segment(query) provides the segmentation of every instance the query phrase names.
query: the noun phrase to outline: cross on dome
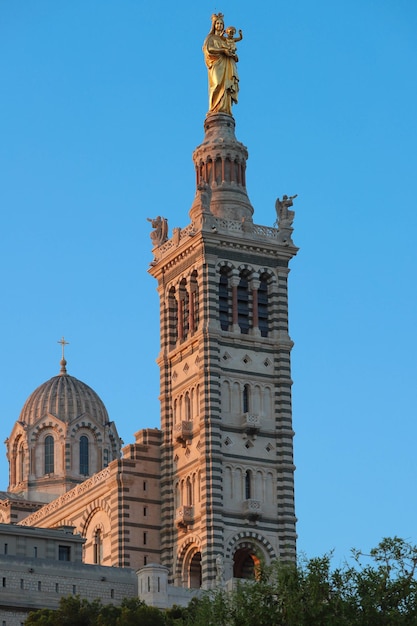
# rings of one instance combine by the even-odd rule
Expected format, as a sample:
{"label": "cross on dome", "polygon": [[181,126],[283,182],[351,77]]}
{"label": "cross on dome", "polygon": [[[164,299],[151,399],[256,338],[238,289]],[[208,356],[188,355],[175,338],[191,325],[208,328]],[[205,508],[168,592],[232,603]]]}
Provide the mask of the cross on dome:
{"label": "cross on dome", "polygon": [[62,348],[62,357],[60,363],[61,368],[60,370],[60,374],[65,374],[67,373],[66,366],[67,362],[65,359],[64,351],[65,349],[65,345],[69,345],[69,342],[65,341],[64,335],[57,343],[61,344]]}

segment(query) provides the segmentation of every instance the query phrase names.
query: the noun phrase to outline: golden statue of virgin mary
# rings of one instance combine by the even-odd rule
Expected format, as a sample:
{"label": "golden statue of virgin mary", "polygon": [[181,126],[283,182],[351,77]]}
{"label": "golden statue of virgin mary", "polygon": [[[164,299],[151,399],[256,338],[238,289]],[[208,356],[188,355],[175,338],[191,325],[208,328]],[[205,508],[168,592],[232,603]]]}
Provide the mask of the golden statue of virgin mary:
{"label": "golden statue of virgin mary", "polygon": [[212,27],[203,45],[203,51],[206,65],[208,70],[209,92],[209,112],[222,112],[232,115],[232,105],[238,102],[239,81],[237,69],[237,64],[238,58],[236,52],[236,47],[235,42],[243,38],[240,30],[240,37],[234,38],[233,36],[236,31],[235,27],[229,27],[226,31],[229,35],[225,37],[224,17],[222,13],[212,14]]}

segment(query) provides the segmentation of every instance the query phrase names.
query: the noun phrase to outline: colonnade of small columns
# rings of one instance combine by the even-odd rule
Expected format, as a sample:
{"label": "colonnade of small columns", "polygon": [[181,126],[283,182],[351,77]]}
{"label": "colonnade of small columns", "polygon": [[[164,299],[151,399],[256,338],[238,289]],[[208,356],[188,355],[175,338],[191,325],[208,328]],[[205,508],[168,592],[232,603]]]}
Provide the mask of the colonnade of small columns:
{"label": "colonnade of small columns", "polygon": [[[231,312],[231,327],[232,331],[248,332],[243,330],[239,322],[239,315],[245,317],[253,334],[261,334],[266,337],[268,330],[268,303],[266,298],[268,294],[267,277],[256,272],[240,271],[236,269],[227,270],[227,268],[223,268],[222,275],[227,281],[227,286],[230,290],[230,298],[231,310],[228,314],[228,318]],[[242,286],[242,281],[247,281],[247,292],[244,298],[240,297],[239,290]],[[259,298],[260,288],[265,301],[261,303],[263,304],[262,315],[260,316],[260,305]],[[262,329],[259,328],[261,316],[262,322]],[[221,323],[223,330],[227,329]]]}
{"label": "colonnade of small columns", "polygon": [[196,182],[197,186],[204,181],[211,185],[214,183],[218,185],[225,183],[231,183],[246,187],[246,160],[237,157],[223,156],[217,156],[214,160],[210,157],[196,165]]}
{"label": "colonnade of small columns", "polygon": [[195,332],[198,328],[199,318],[198,288],[197,277],[197,273],[195,270],[191,275],[188,282],[186,278],[182,278],[176,286],[172,285],[169,290],[168,296],[170,335],[170,344],[175,345],[177,341],[182,342]]}

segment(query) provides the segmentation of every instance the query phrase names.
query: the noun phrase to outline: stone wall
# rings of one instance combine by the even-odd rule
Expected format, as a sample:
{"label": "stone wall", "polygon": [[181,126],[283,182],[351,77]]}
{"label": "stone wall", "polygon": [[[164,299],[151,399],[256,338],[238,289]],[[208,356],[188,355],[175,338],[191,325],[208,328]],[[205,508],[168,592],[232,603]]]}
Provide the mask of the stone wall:
{"label": "stone wall", "polygon": [[120,604],[124,597],[137,597],[137,578],[135,572],[129,568],[115,568],[77,563],[56,562],[45,559],[21,558],[0,555],[0,626],[20,626],[29,611],[47,607],[52,609],[57,608],[61,598],[71,595],[77,595],[90,601],[98,598],[105,604]]}

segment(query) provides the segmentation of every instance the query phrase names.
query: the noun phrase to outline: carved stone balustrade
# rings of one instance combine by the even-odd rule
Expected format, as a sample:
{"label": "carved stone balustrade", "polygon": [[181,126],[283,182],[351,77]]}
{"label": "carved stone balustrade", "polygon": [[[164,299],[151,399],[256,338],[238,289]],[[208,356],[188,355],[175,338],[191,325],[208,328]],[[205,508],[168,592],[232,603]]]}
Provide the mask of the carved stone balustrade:
{"label": "carved stone balustrade", "polygon": [[252,499],[248,499],[243,502],[243,512],[246,518],[252,521],[255,521],[261,517],[262,511],[261,502],[258,500]]}
{"label": "carved stone balustrade", "polygon": [[184,448],[188,441],[192,440],[193,432],[193,421],[181,421],[180,423],[176,424],[175,429],[175,437],[177,442],[181,443]]}
{"label": "carved stone balustrade", "polygon": [[255,438],[261,427],[261,419],[259,415],[247,412],[247,413],[243,414],[243,425],[244,431],[246,436],[251,436]]}
{"label": "carved stone balustrade", "polygon": [[189,525],[193,523],[193,506],[183,506],[176,509],[176,525],[179,527],[185,528]]}

